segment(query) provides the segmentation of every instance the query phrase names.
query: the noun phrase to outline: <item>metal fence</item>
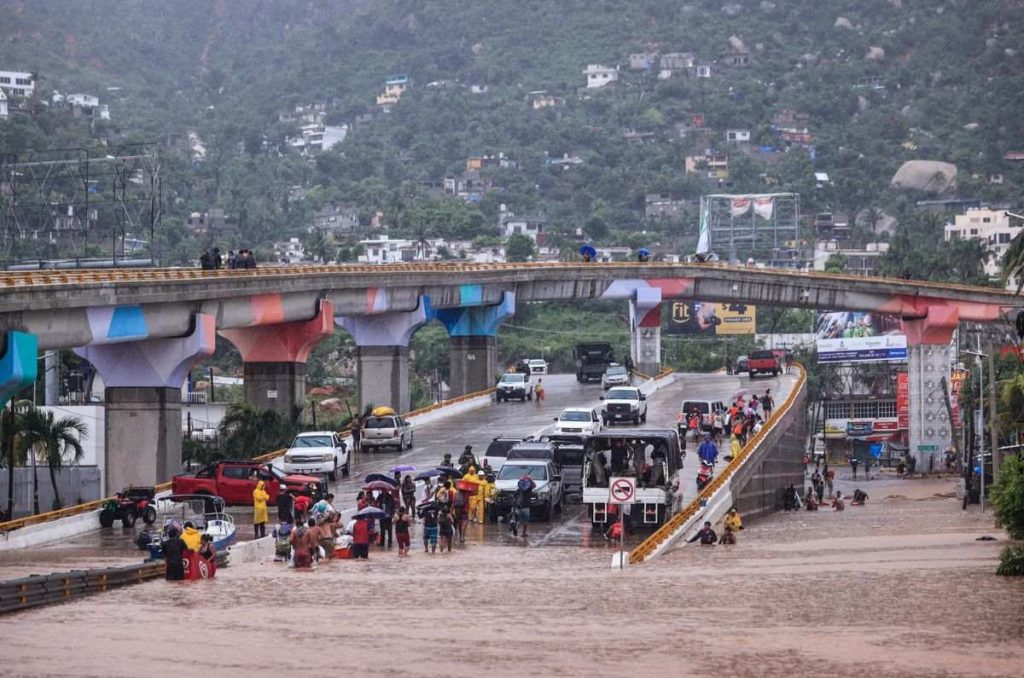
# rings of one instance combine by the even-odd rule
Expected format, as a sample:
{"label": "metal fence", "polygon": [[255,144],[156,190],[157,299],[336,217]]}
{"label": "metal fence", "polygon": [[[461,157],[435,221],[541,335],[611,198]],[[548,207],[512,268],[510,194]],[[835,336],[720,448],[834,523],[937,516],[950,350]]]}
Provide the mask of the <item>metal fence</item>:
{"label": "metal fence", "polygon": [[[57,485],[62,502],[66,506],[76,505],[97,500],[101,497],[100,471],[97,466],[74,466],[61,469],[57,476]],[[31,515],[33,507],[33,469],[29,467],[16,467],[14,478],[14,518]],[[53,510],[54,494],[48,469],[45,465],[36,467],[35,472],[38,484],[39,507],[44,512]],[[0,468],[0,505],[6,512],[8,492],[8,468]]]}

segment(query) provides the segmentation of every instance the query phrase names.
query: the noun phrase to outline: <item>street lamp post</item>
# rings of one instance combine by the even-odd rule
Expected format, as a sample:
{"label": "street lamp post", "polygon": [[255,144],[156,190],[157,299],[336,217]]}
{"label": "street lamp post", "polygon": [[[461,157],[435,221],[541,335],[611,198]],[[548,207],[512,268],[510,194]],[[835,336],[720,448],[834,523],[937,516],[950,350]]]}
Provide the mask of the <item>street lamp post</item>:
{"label": "street lamp post", "polygon": [[985,510],[985,473],[984,398],[984,373],[982,359],[988,357],[980,351],[980,334],[977,338],[977,351],[964,351],[965,354],[974,356],[978,371],[979,377],[978,400],[978,421],[976,434],[978,441],[978,456],[980,472],[980,502],[982,514]]}

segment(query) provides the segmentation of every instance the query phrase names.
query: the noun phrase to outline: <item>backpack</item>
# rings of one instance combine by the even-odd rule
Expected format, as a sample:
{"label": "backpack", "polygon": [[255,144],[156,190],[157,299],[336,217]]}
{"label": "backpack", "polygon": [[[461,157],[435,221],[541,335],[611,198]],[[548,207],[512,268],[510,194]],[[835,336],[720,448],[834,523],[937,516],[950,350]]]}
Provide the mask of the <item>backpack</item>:
{"label": "backpack", "polygon": [[520,492],[528,492],[531,488],[531,483],[527,480],[525,478],[521,478],[518,482],[517,487]]}
{"label": "backpack", "polygon": [[454,508],[464,508],[467,503],[466,498],[466,494],[460,491],[456,495],[454,502]]}

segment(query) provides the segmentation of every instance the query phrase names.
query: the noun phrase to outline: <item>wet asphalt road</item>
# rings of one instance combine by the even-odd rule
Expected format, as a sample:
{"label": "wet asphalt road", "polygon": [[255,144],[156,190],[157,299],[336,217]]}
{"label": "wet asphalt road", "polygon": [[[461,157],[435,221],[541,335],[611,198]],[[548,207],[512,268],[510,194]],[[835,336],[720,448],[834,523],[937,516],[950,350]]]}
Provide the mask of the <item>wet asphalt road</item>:
{"label": "wet asphalt road", "polygon": [[[341,510],[355,505],[355,497],[368,473],[385,471],[396,464],[411,464],[422,470],[436,466],[448,451],[457,459],[466,444],[472,445],[479,457],[491,440],[498,435],[540,435],[553,429],[553,420],[565,406],[599,406],[603,390],[599,384],[578,384],[573,375],[548,375],[543,378],[548,399],[539,407],[535,401],[497,403],[414,429],[414,447],[401,453],[389,450],[353,454],[350,478],[331,484],[336,506]],[[70,539],[25,550],[0,552],[0,580],[27,574],[137,561],[143,554],[132,544],[138,528],[124,530],[117,525],[109,530],[99,530]],[[719,399],[730,402],[738,393],[762,393],[770,387],[777,403],[784,399],[795,378],[785,375],[772,379],[720,374],[680,374],[672,385],[662,388],[648,399],[648,420],[644,428],[675,427],[677,414],[683,399]],[[561,513],[548,522],[536,522],[530,526],[529,539],[513,538],[503,525],[470,525],[466,543],[488,542],[538,546],[609,546],[601,536],[592,534],[583,505],[566,503]],[[251,509],[235,507],[230,510],[237,518],[239,540],[251,539]],[[690,443],[683,472],[692,479],[684,496],[691,499],[696,493],[695,479],[697,466],[695,448]],[[647,533],[641,532],[633,540],[639,540]],[[276,511],[271,507],[272,521]]]}

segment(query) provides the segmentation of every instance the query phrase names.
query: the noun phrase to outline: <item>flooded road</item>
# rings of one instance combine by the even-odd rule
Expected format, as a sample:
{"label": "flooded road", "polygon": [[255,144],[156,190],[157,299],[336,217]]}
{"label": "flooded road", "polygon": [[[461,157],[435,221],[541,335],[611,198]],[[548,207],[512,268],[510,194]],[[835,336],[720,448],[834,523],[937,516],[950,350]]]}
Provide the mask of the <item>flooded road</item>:
{"label": "flooded road", "polygon": [[[416,427],[414,448],[403,452],[384,450],[353,455],[351,477],[332,484],[336,506],[342,509],[354,506],[356,496],[368,472],[384,472],[396,464],[412,464],[423,470],[436,466],[449,451],[456,460],[466,444],[471,444],[478,455],[482,455],[491,439],[500,435],[540,435],[553,429],[553,420],[566,406],[599,406],[603,390],[599,384],[578,384],[573,374],[542,376],[547,389],[547,399],[540,407],[533,401],[492,404],[444,420]],[[0,551],[0,580],[36,574],[139,562],[145,555],[134,546],[135,535],[144,527],[140,521],[134,529],[122,529],[119,522],[110,530],[98,530],[72,538],[22,551]],[[787,376],[771,379],[758,379],[720,374],[679,374],[673,384],[656,392],[649,400],[648,427],[673,427],[683,398],[700,398],[730,400],[739,392],[749,395],[752,389],[761,394],[770,387],[778,403],[785,397],[794,380]],[[580,504],[566,504],[565,509],[549,523],[537,523],[531,526],[531,539],[546,545],[590,546],[594,538]],[[235,516],[239,540],[252,539],[251,507],[233,507],[230,511]],[[502,525],[476,526],[482,540],[501,540],[508,534]],[[695,479],[697,468],[696,456],[691,448],[683,471]],[[694,479],[685,493],[688,498],[697,493]],[[277,512],[271,506],[271,520]]]}
{"label": "flooded road", "polygon": [[159,675],[182,669],[182,662],[194,662],[211,676],[249,676],[258,671],[287,675],[310,672],[310,651],[326,671],[393,676],[787,676],[940,676],[1019,675],[1024,662],[1024,582],[993,576],[1000,543],[974,541],[982,533],[1005,539],[976,510],[961,512],[957,500],[941,496],[953,490],[951,480],[877,480],[861,485],[871,496],[868,505],[843,512],[781,513],[749,525],[735,547],[679,547],[650,564],[620,571],[609,569],[611,548],[548,547],[471,532],[470,543],[451,554],[426,555],[414,548],[409,559],[375,549],[368,561],[334,561],[313,572],[297,572],[269,562],[222,569],[215,581],[187,583],[153,582],[66,604],[0,618],[0,650],[6,675],[57,676]]}

